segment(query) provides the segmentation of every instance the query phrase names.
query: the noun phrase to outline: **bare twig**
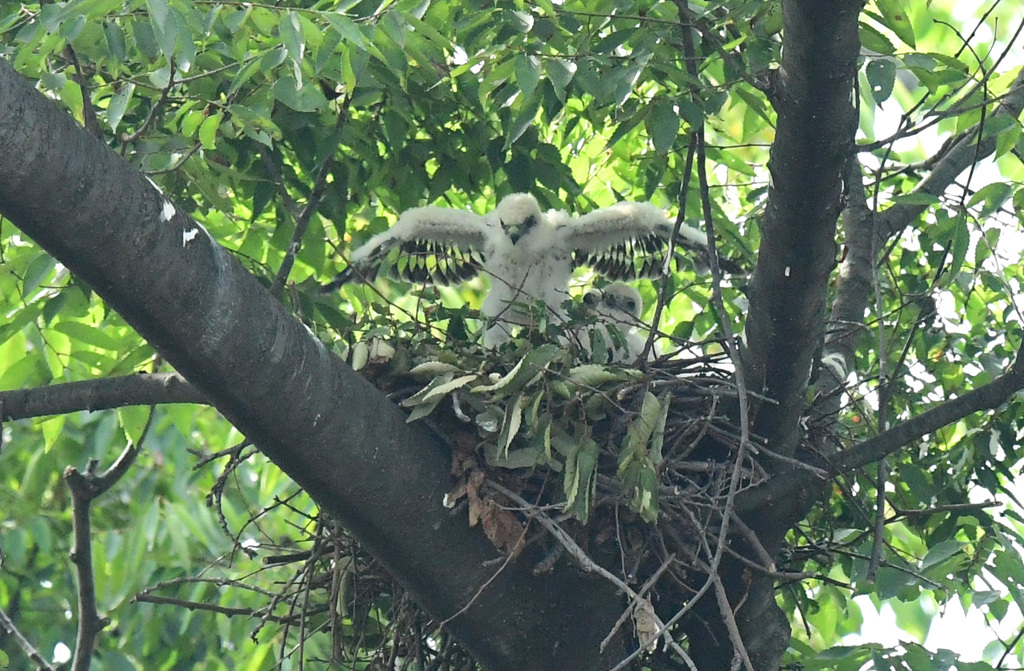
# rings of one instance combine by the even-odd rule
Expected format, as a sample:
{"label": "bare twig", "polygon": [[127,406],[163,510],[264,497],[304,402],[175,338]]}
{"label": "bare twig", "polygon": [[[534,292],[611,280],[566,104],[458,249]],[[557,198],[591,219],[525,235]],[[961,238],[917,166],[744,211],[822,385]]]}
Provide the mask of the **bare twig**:
{"label": "bare twig", "polygon": [[92,135],[98,139],[103,140],[103,134],[98,122],[95,109],[92,103],[88,78],[83,71],[76,52],[70,44],[64,48],[64,54],[71,62],[74,68],[73,79],[79,86],[82,98],[82,109],[84,128]]}
{"label": "bare twig", "polygon": [[645,366],[658,333],[658,328],[662,312],[668,299],[671,262],[673,258],[679,231],[685,219],[686,204],[695,150],[694,134],[691,134],[679,192],[677,199],[679,208],[674,227],[671,232],[667,251],[662,269],[662,277],[657,295],[657,299],[647,339],[643,349],[638,358]]}
{"label": "bare twig", "polygon": [[1006,659],[1024,636],[1024,627],[1021,627],[1009,643],[1004,644],[1004,651],[1000,657],[995,667],[997,669],[1004,669],[1003,665]]}
{"label": "bare twig", "polygon": [[[247,608],[229,607],[207,602],[200,602],[140,593],[133,598],[133,602],[141,602],[168,605],[193,611],[198,610],[211,612],[223,615],[232,616],[261,617],[261,611]],[[280,618],[272,617],[271,620],[282,622],[287,618]]]}
{"label": "bare twig", "polygon": [[[875,311],[878,316],[877,329],[878,351],[876,357],[879,363],[878,408],[878,426],[881,431],[888,429],[889,425],[888,411],[891,400],[891,387],[888,366],[888,352],[885,322],[883,318],[883,304],[881,288],[876,268],[874,285]],[[888,479],[888,462],[884,457],[877,462],[876,484],[876,505],[872,551],[866,574],[867,581],[874,583],[881,560],[885,526],[886,483]],[[877,236],[872,236],[873,249],[872,254],[873,258],[878,259],[881,251],[877,248],[878,240]],[[878,188],[877,183],[873,201],[872,217],[877,217],[878,199]]]}
{"label": "bare twig", "polygon": [[[739,420],[741,435],[721,521],[717,545],[708,578],[715,582],[716,595],[736,653],[741,657],[748,671],[754,671],[735,622],[731,608],[717,572],[723,553],[735,507],[736,494],[739,490],[743,463],[750,445],[749,414],[744,366],[723,302],[720,283],[721,272],[718,266],[717,254],[710,255],[713,282],[712,301],[721,316],[720,324],[725,338],[725,345],[735,369],[736,384],[738,388]],[[712,249],[714,244],[714,228],[710,195],[707,188],[706,161],[703,127],[697,136],[698,156],[697,166],[701,189],[702,207],[709,244]]]}
{"label": "bare twig", "polygon": [[150,109],[145,120],[132,134],[126,134],[122,136],[122,141],[120,155],[124,157],[129,144],[136,141],[147,129],[154,121],[159,110],[167,100],[176,82],[174,77],[175,73],[175,66],[174,59],[170,58],[168,65],[168,78],[166,86],[161,91],[160,96]]}
{"label": "bare twig", "polygon": [[902,518],[913,518],[949,512],[952,513],[969,513],[987,508],[1002,507],[1004,504],[997,501],[983,501],[985,502],[940,505],[918,510],[914,510],[898,508],[893,508],[894,516],[888,519],[887,523],[895,522]]}
{"label": "bare twig", "polygon": [[639,600],[653,587],[664,572],[675,560],[675,554],[670,554],[637,592],[637,596],[633,600],[630,605],[622,614],[616,622],[612,629],[606,637],[601,643],[602,652],[613,639],[615,635],[628,618],[634,608],[636,608],[640,602]]}
{"label": "bare twig", "polygon": [[[567,552],[577,563],[584,572],[595,573],[613,584],[620,590],[637,603],[641,597],[630,586],[589,557],[563,528],[543,513],[535,512],[530,515],[531,519],[535,519],[565,548]],[[691,668],[695,668],[687,653],[674,641],[667,631],[668,628],[655,613],[653,616],[658,627],[658,631],[655,637],[663,636],[667,645],[677,654],[689,663]],[[493,481],[489,481],[488,485],[522,506],[529,506],[528,502],[513,491]]]}
{"label": "bare twig", "polygon": [[714,585],[716,597],[722,617],[734,649],[734,656],[738,656],[742,661],[745,668],[749,671],[753,671],[753,665],[747,652],[737,625],[734,612],[720,576],[716,572],[709,575]]}
{"label": "bare twig", "polygon": [[772,572],[776,572],[776,566],[774,557],[766,550],[754,531],[748,526],[743,521],[739,516],[732,512],[733,517],[732,521],[743,536],[753,549],[763,564],[763,568],[767,571]]}
{"label": "bare twig", "polygon": [[[84,473],[73,467],[68,467],[63,474],[72,496],[74,542],[70,555],[78,575],[78,631],[71,671],[87,671],[90,667],[97,636],[109,623],[109,619],[100,616],[97,610],[94,575],[92,567],[90,503],[111,488],[127,471],[134,462],[140,449],[130,441],[114,463],[101,474],[96,474],[97,460],[90,460]],[[153,414],[152,407],[139,442],[143,440],[152,422]]]}
{"label": "bare twig", "polygon": [[[280,296],[281,291],[291,271],[298,253],[309,222],[318,207],[327,183],[327,177],[334,163],[332,157],[328,156],[322,162],[305,205],[296,218],[296,225],[284,259],[279,269],[271,288],[271,292],[276,296]],[[342,118],[339,114],[338,126],[341,126]],[[285,191],[283,183],[279,185],[282,191]]]}
{"label": "bare twig", "polygon": [[26,655],[37,667],[41,671],[55,671],[54,667],[49,664],[36,649],[29,640],[24,637],[6,613],[0,607],[0,630],[10,637]]}
{"label": "bare twig", "polygon": [[[996,146],[996,138],[992,136],[977,142],[978,128],[975,126],[961,134],[949,146],[948,150],[929,175],[920,182],[910,193],[915,194],[928,194],[937,196],[944,192],[960,173],[980,158],[986,156],[994,151]],[[878,233],[887,238],[897,233],[920,215],[929,206],[917,204],[897,204],[881,213],[878,219]],[[993,114],[1004,114],[1016,119],[1024,105],[1024,70],[1018,75],[1005,94],[999,98],[1000,104]]]}
{"label": "bare twig", "polygon": [[[271,291],[275,296],[279,296],[293,265],[309,222],[319,205],[327,185],[327,177],[334,164],[332,155],[327,155],[322,162],[316,176],[305,205],[296,217],[296,227],[284,259],[272,286]],[[351,102],[351,96],[346,95],[340,103],[335,124],[335,134],[340,133],[348,117],[348,112]],[[279,189],[288,197],[284,184],[278,175]]]}

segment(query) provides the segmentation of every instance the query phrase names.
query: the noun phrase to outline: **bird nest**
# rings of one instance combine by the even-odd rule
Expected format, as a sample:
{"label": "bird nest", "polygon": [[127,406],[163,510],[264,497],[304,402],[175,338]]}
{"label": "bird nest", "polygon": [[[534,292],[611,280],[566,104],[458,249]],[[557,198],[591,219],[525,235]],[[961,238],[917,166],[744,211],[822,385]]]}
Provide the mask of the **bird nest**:
{"label": "bird nest", "polygon": [[[666,584],[674,604],[692,594],[693,577],[705,572],[717,538],[732,481],[749,487],[766,479],[765,471],[749,453],[739,464],[740,431],[729,415],[735,416],[737,395],[731,364],[720,343],[676,343],[654,361],[593,362],[595,349],[579,342],[579,334],[587,332],[586,316],[570,315],[568,323],[538,323],[495,350],[485,350],[473,342],[407,326],[389,334],[384,327],[373,328],[348,351],[353,364],[409,413],[407,421],[426,421],[451,448],[454,485],[445,498],[445,506],[465,510],[470,526],[480,525],[494,546],[506,555],[519,555],[525,547],[537,544],[535,572],[547,571],[566,555],[587,570],[597,570],[636,598],[634,588],[658,595],[653,583]],[[448,333],[465,333],[459,321],[468,313],[438,307],[432,316],[448,320]]]}

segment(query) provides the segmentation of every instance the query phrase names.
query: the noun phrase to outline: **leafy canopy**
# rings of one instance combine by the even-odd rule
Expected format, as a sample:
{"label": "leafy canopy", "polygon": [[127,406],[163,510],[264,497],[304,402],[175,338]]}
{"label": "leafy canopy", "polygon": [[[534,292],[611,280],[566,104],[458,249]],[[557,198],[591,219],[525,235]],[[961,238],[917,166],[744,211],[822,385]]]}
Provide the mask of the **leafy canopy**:
{"label": "leafy canopy", "polygon": [[[753,263],[768,185],[767,161],[775,114],[757,82],[779,60],[779,5],[739,0],[680,8],[679,3],[593,1],[514,3],[398,1],[260,3],[74,0],[54,4],[0,3],[0,54],[140,170],[270,285],[299,242],[283,299],[341,352],[354,322],[375,313],[415,330],[430,302],[477,306],[482,285],[419,292],[393,282],[343,290],[340,301],[319,296],[316,285],[344,266],[344,255],[409,207],[432,202],[483,212],[510,191],[531,191],[546,205],[582,212],[623,199],[648,200],[700,220],[700,202],[685,170],[689,133],[702,127],[707,135],[711,208],[723,253]],[[209,408],[172,405],[42,417],[4,424],[0,496],[0,603],[45,655],[74,640],[69,509],[60,474],[66,465],[110,461],[125,440],[138,440],[153,415],[137,467],[94,507],[94,558],[100,609],[115,625],[99,640],[106,668],[273,668],[302,636],[304,660],[328,658],[332,641],[309,634],[324,624],[324,608],[298,633],[281,620],[300,583],[289,565],[262,567],[242,550],[257,546],[263,555],[315,547],[310,538],[340,533],[316,517],[314,505],[254,452],[242,446],[226,480],[215,466],[196,469],[193,451],[212,454],[240,444],[243,439]],[[860,132],[871,208],[918,203],[926,210],[901,236],[878,273],[879,294],[869,311],[840,420],[846,445],[877,432],[878,373],[890,375],[889,424],[993,379],[1020,344],[1020,311],[1021,126],[1016,119],[992,116],[985,103],[1006,92],[1018,71],[999,55],[1013,12],[998,4],[980,32],[951,1],[922,4],[876,0],[861,15]],[[874,469],[847,477],[789,538],[785,568],[819,577],[783,585],[778,598],[794,625],[791,655],[806,668],[948,668],[954,657],[910,642],[892,650],[877,644],[839,647],[862,623],[855,594],[893,603],[906,639],[921,642],[936,607],[955,596],[996,624],[1022,608],[1021,519],[1015,506],[999,511],[967,505],[983,500],[1014,501],[1010,484],[1019,469],[1022,402],[1018,395],[1003,410],[960,420],[891,459],[886,560],[874,581],[867,580]],[[5,221],[0,232],[0,390],[11,390],[167,368],[146,344],[89,290]],[[389,586],[355,550],[343,575],[371,578],[332,596],[347,605],[335,634],[351,657],[369,659],[400,636]],[[990,184],[967,175],[939,198],[915,193],[936,141],[984,121],[983,137],[997,137]],[[742,291],[726,286],[726,315],[711,310],[708,280],[683,273],[669,283],[659,329],[678,338],[713,338],[722,319],[742,331]],[[248,619],[130,600],[154,585],[153,593],[252,612]],[[695,62],[688,68],[683,21],[697,26]],[[642,284],[649,320],[659,286]],[[993,638],[985,659],[994,664],[1005,648]],[[1022,659],[1020,640],[1004,650]],[[218,506],[196,505],[211,491]],[[879,132],[899,117],[899,130]],[[255,581],[232,582],[254,571]]]}

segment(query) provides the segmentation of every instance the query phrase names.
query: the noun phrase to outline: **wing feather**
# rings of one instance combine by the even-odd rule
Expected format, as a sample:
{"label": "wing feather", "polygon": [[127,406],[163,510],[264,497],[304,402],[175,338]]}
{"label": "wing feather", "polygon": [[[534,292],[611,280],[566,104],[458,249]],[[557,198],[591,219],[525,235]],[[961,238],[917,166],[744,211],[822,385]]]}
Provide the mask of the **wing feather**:
{"label": "wing feather", "polygon": [[[560,220],[559,231],[572,253],[574,266],[588,266],[612,280],[627,281],[642,278],[657,277],[660,273],[674,224],[661,209],[650,203],[623,202],[609,207],[599,209],[574,219],[566,216]],[[684,224],[680,228],[677,243],[678,247],[707,255],[702,232]]]}
{"label": "wing feather", "polygon": [[485,259],[490,255],[503,232],[487,218],[468,211],[432,206],[407,209],[389,230],[373,236],[351,255],[349,267],[330,284],[335,287],[357,278],[371,280],[382,272],[403,280],[415,282],[431,282],[444,285],[455,284],[476,276]]}

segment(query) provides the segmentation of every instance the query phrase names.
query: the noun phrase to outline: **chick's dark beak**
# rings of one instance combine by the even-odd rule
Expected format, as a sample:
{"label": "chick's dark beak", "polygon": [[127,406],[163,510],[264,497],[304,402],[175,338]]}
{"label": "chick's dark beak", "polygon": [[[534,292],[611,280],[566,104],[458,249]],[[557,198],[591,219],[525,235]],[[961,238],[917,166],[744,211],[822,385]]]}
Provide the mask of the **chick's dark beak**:
{"label": "chick's dark beak", "polygon": [[520,223],[506,227],[507,232],[514,245],[536,225],[537,221],[536,217],[531,215]]}

